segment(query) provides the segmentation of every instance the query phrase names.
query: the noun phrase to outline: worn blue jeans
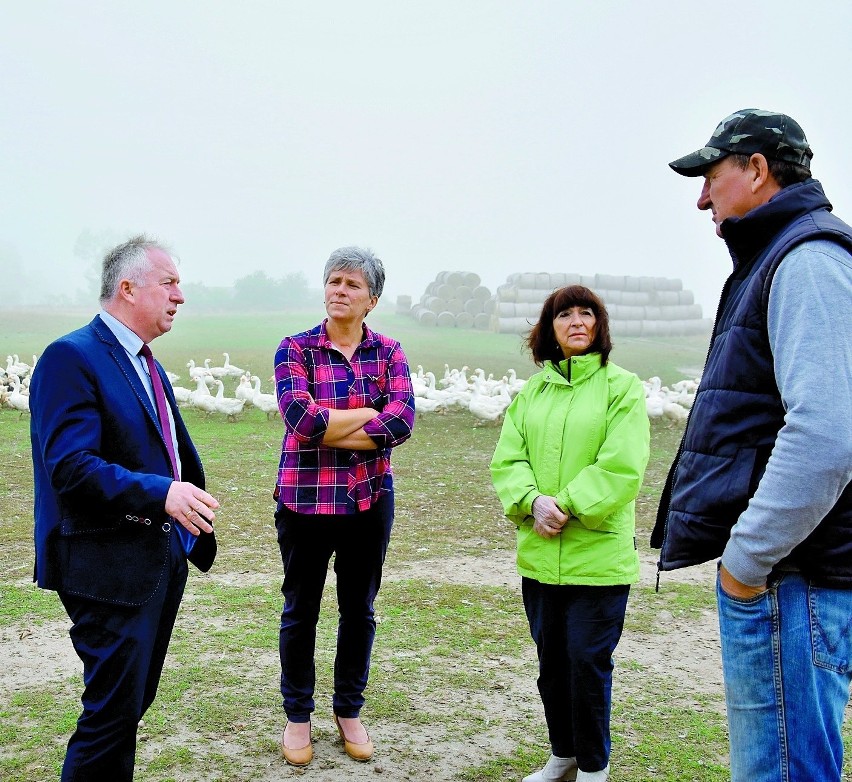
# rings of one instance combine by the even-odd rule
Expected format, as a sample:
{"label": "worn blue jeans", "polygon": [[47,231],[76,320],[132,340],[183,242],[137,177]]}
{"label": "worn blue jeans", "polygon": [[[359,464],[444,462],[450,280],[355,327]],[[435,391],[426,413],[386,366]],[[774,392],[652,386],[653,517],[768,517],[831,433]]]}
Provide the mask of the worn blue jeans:
{"label": "worn blue jeans", "polygon": [[724,679],[730,738],[731,782],[837,782],[841,781],[843,753],[841,727],[852,680],[852,591],[813,587],[799,573],[785,573],[770,581],[768,592],[745,601],[728,596],[716,583]]}

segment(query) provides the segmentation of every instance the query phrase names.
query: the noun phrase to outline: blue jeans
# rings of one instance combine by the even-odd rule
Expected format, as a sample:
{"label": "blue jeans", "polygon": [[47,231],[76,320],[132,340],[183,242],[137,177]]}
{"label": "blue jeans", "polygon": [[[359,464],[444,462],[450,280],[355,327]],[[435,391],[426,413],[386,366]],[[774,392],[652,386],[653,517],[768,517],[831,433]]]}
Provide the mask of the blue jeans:
{"label": "blue jeans", "polygon": [[731,782],[837,782],[841,781],[843,754],[841,727],[852,680],[852,591],[811,586],[799,573],[784,573],[770,581],[768,592],[746,601],[730,597],[716,584],[724,679],[730,738]]}
{"label": "blue jeans", "polygon": [[522,595],[532,637],[536,644],[539,662],[538,686],[545,713],[552,753],[558,757],[576,757],[580,769],[587,772],[599,771],[608,764],[611,746],[610,727],[612,674],[614,666],[612,655],[622,633],[629,591],[628,585],[605,586],[553,585],[522,577]]}
{"label": "blue jeans", "polygon": [[291,722],[308,722],[314,709],[316,629],[329,561],[333,553],[339,615],[334,675],[333,712],[341,717],[357,717],[364,702],[363,692],[367,685],[372,647],[375,635],[374,600],[380,588],[382,570],[393,524],[394,500],[392,493],[386,493],[367,511],[347,515],[299,514],[281,505],[275,515],[279,544],[285,573],[282,589],[284,600],[279,634],[280,680],[284,711]]}

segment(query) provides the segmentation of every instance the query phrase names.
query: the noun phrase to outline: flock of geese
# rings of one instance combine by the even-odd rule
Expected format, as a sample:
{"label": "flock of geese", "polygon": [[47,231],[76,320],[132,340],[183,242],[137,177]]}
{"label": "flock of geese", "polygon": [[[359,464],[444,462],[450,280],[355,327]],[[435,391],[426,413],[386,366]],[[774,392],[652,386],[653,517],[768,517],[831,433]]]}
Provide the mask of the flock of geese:
{"label": "flock of geese", "polygon": [[[472,371],[466,366],[453,370],[446,364],[441,378],[419,365],[411,375],[416,412],[418,416],[458,409],[470,412],[478,425],[500,422],[509,404],[526,382],[511,368],[498,380],[478,367]],[[192,359],[186,364],[191,388],[179,385],[180,375],[167,371],[178,404],[198,409],[207,416],[220,415],[234,422],[247,406],[259,409],[270,419],[281,418],[275,394],[262,392],[260,377],[230,363],[229,353],[223,353],[224,361],[221,366],[214,366],[208,357],[200,366]],[[682,424],[687,419],[701,377],[679,381],[668,387],[663,385],[658,376],[643,382],[648,417]],[[37,361],[36,355],[31,365],[22,362],[16,354],[6,358],[6,368],[0,368],[0,406],[18,410],[21,415],[29,411],[29,381]],[[225,396],[225,378],[239,379],[233,396]]]}
{"label": "flock of geese", "polygon": [[[477,368],[469,375],[469,368],[452,369],[446,363],[443,376],[438,381],[432,371],[424,372],[420,364],[412,375],[416,409],[419,416],[435,412],[444,412],[454,408],[467,409],[477,420],[478,425],[501,421],[506,409],[514,397],[523,387],[526,381],[517,377],[516,371],[510,368],[500,380],[495,380],[491,373],[486,377],[482,368]],[[649,418],[681,423],[685,421],[691,408],[700,378],[680,380],[669,387],[662,385],[660,378],[655,376],[642,383],[645,390],[646,408]]]}
{"label": "flock of geese", "polygon": [[[196,386],[192,389],[175,384],[179,377],[167,371],[177,402],[197,409],[209,416],[218,413],[233,422],[246,406],[258,408],[267,415],[267,419],[280,415],[275,394],[262,393],[260,377],[230,363],[229,353],[223,353],[224,361],[223,366],[212,366],[209,358],[199,367],[192,358],[187,364],[190,381]],[[225,396],[223,378],[240,378],[233,397]],[[210,389],[216,388],[215,395]]]}
{"label": "flock of geese", "polygon": [[19,359],[19,355],[7,356],[5,369],[0,367],[0,408],[5,406],[19,411],[21,415],[29,410],[29,384],[32,371],[36,364],[38,358],[33,355],[33,364],[29,365]]}

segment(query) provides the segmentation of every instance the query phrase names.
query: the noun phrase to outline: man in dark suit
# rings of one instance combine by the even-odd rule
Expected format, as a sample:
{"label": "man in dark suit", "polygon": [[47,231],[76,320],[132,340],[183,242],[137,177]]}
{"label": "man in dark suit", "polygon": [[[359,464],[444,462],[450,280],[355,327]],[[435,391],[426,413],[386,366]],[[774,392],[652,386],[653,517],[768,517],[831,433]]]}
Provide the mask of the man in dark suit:
{"label": "man in dark suit", "polygon": [[154,699],[187,576],[187,558],[202,571],[210,569],[217,549],[212,524],[218,503],[206,490],[202,465],[177,408],[169,382],[143,346],[170,330],[179,305],[184,301],[174,260],[164,248],[140,235],[113,249],[104,259],[99,314],[88,325],[53,342],[43,352],[31,380],[30,395],[35,498],[35,579],[40,587],[57,591],[72,622],[70,637],[84,668],[83,710],[69,743],[61,779],[65,782],[120,782],[133,779],[137,724]]}

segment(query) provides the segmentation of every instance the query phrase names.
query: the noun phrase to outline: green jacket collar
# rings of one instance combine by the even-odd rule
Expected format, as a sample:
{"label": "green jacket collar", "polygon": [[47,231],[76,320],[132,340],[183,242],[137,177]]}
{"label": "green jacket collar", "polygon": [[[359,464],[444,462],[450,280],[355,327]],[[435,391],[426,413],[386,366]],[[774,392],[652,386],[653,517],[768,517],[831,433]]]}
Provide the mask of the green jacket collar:
{"label": "green jacket collar", "polygon": [[543,368],[545,381],[563,385],[575,385],[583,382],[601,368],[601,353],[594,353],[576,356],[561,361],[557,364],[549,360],[545,361]]}

